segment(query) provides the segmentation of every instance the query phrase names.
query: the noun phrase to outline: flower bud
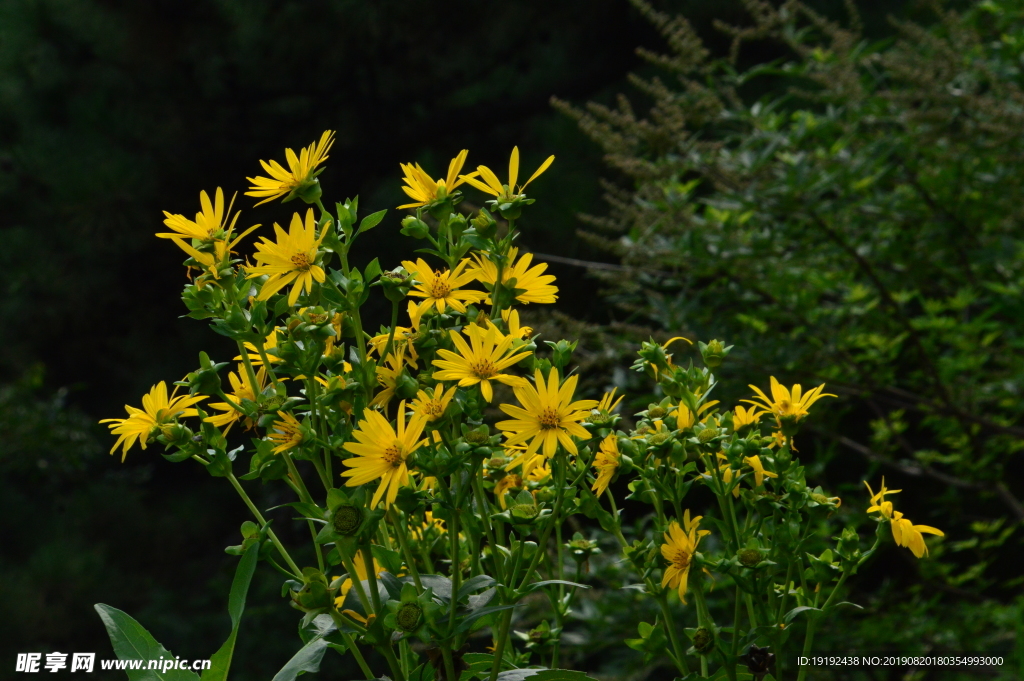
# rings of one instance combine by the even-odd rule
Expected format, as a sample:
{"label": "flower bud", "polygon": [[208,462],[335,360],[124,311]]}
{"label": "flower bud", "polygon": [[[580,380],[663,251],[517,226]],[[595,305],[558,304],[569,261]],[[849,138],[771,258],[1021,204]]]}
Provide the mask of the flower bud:
{"label": "flower bud", "polygon": [[747,548],[739,551],[737,557],[740,563],[745,566],[751,568],[755,567],[760,562],[762,557],[760,552],[758,550],[751,548]]}
{"label": "flower bud", "polygon": [[706,344],[698,341],[698,345],[705,365],[711,368],[718,367],[729,353],[733,346],[726,347],[720,340],[712,340]]}
{"label": "flower bud", "polygon": [[400,302],[408,295],[409,291],[413,284],[413,278],[404,268],[400,267],[392,271],[385,272],[380,275],[379,282],[384,290],[385,295],[391,302]]}
{"label": "flower bud", "polygon": [[486,209],[481,208],[476,216],[472,221],[472,225],[480,236],[489,239],[495,236],[497,228],[497,223],[491,215]]}
{"label": "flower bud", "polygon": [[415,602],[406,602],[399,607],[396,613],[395,620],[399,629],[403,631],[410,632],[415,631],[419,625],[423,615],[423,611],[419,604]]}
{"label": "flower bud", "polygon": [[697,652],[703,655],[712,651],[715,643],[714,633],[706,627],[700,627],[694,632],[692,640],[695,648]]}
{"label": "flower bud", "polygon": [[408,216],[402,220],[400,232],[404,235],[419,239],[425,239],[430,233],[430,228],[424,221],[414,216]]}
{"label": "flower bud", "polygon": [[336,509],[332,519],[332,524],[336,533],[342,536],[353,536],[358,530],[363,520],[364,513],[362,508],[356,506],[342,505]]}

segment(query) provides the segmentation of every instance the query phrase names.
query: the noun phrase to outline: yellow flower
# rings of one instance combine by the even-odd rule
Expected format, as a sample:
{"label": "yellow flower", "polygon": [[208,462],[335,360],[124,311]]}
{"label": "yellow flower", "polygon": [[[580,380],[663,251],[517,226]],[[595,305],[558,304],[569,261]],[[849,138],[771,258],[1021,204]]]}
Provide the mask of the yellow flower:
{"label": "yellow flower", "polygon": [[738,405],[735,409],[733,420],[733,430],[738,431],[747,426],[757,424],[761,416],[768,412],[763,410],[759,411],[755,406],[748,409]]}
{"label": "yellow flower", "polygon": [[[258,396],[267,385],[267,371],[261,366],[256,374],[257,386],[253,386],[244,365],[238,364],[238,373],[230,372],[228,376],[232,389],[231,400],[240,406],[243,400],[256,401]],[[225,426],[224,434],[227,435],[234,423],[243,418],[243,414],[226,402],[210,403],[210,407],[224,413],[208,417],[204,420],[219,428]],[[251,419],[245,418],[246,428],[251,428],[253,424]]]}
{"label": "yellow flower", "polygon": [[908,547],[918,559],[928,555],[928,549],[921,534],[926,533],[944,537],[944,533],[936,528],[924,525],[915,525],[900,512],[894,510],[892,503],[884,499],[885,495],[898,493],[903,490],[887,490],[883,477],[881,488],[877,494],[873,492],[869,484],[865,481],[866,486],[871,496],[870,500],[871,506],[867,509],[868,513],[879,511],[889,521],[895,542],[899,546]]}
{"label": "yellow flower", "polygon": [[[553,304],[557,299],[558,287],[551,285],[555,280],[554,275],[543,275],[547,268],[547,263],[542,263],[530,268],[534,256],[529,252],[517,261],[518,248],[510,248],[508,255],[511,265],[502,269],[502,285],[507,286],[511,279],[515,279],[516,300],[523,304],[536,303]],[[497,280],[497,266],[484,256],[478,254],[473,256],[477,266],[470,272],[482,283],[493,286]],[[487,297],[484,302],[491,303],[491,298]]]}
{"label": "yellow flower", "polygon": [[598,472],[596,480],[591,490],[599,497],[605,492],[620,463],[621,454],[618,448],[616,434],[608,434],[601,443],[599,451],[596,456],[593,465]]}
{"label": "yellow flower", "polygon": [[[726,465],[720,468],[723,483],[727,489],[730,484],[731,484],[735,476],[735,475],[730,466]],[[734,486],[731,491],[734,498],[738,498],[740,495],[739,485]]]}
{"label": "yellow flower", "polygon": [[507,503],[505,499],[505,493],[512,489],[524,489],[524,482],[520,475],[508,473],[497,482],[494,489],[494,493],[500,505],[503,510],[507,509]]}
{"label": "yellow flower", "polygon": [[526,475],[528,481],[540,483],[551,476],[551,471],[549,466],[545,465],[546,460],[543,456],[539,456],[535,459],[538,465],[534,465]]}
{"label": "yellow flower", "polygon": [[402,373],[404,363],[402,351],[396,353],[392,352],[381,365],[377,366],[375,372],[377,381],[383,388],[373,399],[370,403],[370,407],[379,407],[386,410],[388,404],[395,394],[398,379]]}
{"label": "yellow flower", "polygon": [[[501,200],[511,200],[522,193],[526,186],[543,173],[556,160],[554,155],[549,156],[524,184],[517,186],[519,170],[519,154],[518,147],[514,147],[510,157],[509,170],[509,179],[507,184],[503,185],[493,171],[485,166],[478,166],[476,173],[459,177],[464,181],[484,192],[494,196]],[[475,179],[477,175],[484,181]]]}
{"label": "yellow flower", "polygon": [[[409,301],[407,310],[410,317],[410,327],[396,326],[392,344],[392,354],[399,353],[405,353],[405,359],[411,368],[417,368],[418,355],[414,343],[418,339],[420,331],[420,312],[416,303]],[[371,338],[368,342],[372,350],[381,355],[385,350],[390,333],[387,331]]]}
{"label": "yellow flower", "polygon": [[419,390],[416,398],[411,405],[415,413],[422,416],[429,422],[440,419],[446,411],[456,391],[456,387],[452,386],[448,391],[443,391],[443,386],[438,385],[427,390]]}
{"label": "yellow flower", "polygon": [[871,507],[867,509],[868,514],[876,511],[881,511],[883,515],[889,518],[893,517],[893,503],[886,500],[886,495],[898,495],[903,490],[890,490],[886,485],[886,479],[884,475],[882,478],[882,486],[879,491],[879,495],[871,491],[871,486],[864,479],[864,486],[867,487],[867,494],[871,495]]}
{"label": "yellow flower", "polygon": [[872,490],[869,484],[865,480],[864,483],[871,495],[870,501],[871,505],[866,512],[871,513],[877,511],[881,512],[887,519],[891,519],[893,515],[893,507],[892,502],[885,500],[884,497],[889,494],[899,493],[903,490],[888,490],[885,485],[884,476],[883,476],[880,490],[876,495]]}
{"label": "yellow flower", "polygon": [[530,354],[526,352],[512,353],[512,336],[502,336],[493,326],[485,330],[475,324],[470,324],[463,330],[470,340],[469,345],[459,333],[453,330],[449,332],[458,353],[443,349],[436,351],[442,359],[433,360],[433,364],[441,370],[434,373],[432,377],[436,380],[457,380],[459,385],[463,387],[479,384],[484,399],[489,402],[493,399],[493,392],[490,380],[496,380],[507,385],[515,386],[524,383],[523,379],[501,372]]}
{"label": "yellow flower", "polygon": [[470,263],[469,259],[463,259],[454,270],[432,270],[423,259],[419,258],[415,263],[408,261],[402,261],[402,266],[416,278],[415,289],[409,292],[409,296],[425,298],[418,305],[417,311],[420,316],[432,306],[436,307],[437,313],[443,313],[447,307],[464,314],[466,310],[466,302],[476,304],[488,296],[485,292],[478,291],[460,290],[461,287],[475,280],[474,272],[463,272]]}
{"label": "yellow flower", "polygon": [[303,437],[301,430],[301,424],[290,413],[279,411],[278,414],[283,420],[273,422],[273,430],[267,434],[267,438],[278,445],[272,451],[276,454],[295,447],[302,443]]}
{"label": "yellow flower", "polygon": [[293,214],[288,234],[275,222],[276,243],[265,237],[256,246],[257,252],[254,257],[262,265],[246,268],[249,279],[269,274],[256,300],[266,300],[290,283],[294,284],[288,298],[289,305],[294,305],[303,289],[311,293],[314,280],[321,283],[325,280],[325,272],[316,262],[318,249],[326,233],[316,236],[316,224],[312,208],[307,211],[304,224],[298,213]]}
{"label": "yellow flower", "polygon": [[397,430],[378,412],[367,410],[353,435],[358,442],[346,442],[342,448],[356,456],[342,462],[349,468],[340,475],[350,478],[345,485],[350,487],[362,485],[379,478],[381,482],[371,501],[371,508],[375,508],[383,496],[386,508],[396,500],[399,487],[409,485],[410,477],[406,462],[409,456],[426,443],[426,439],[420,439],[427,419],[414,414],[406,428],[405,400],[398,408]]}
{"label": "yellow flower", "polygon": [[661,547],[661,552],[664,558],[670,562],[665,569],[662,581],[662,588],[677,588],[680,599],[684,604],[688,585],[688,574],[692,559],[701,538],[711,532],[704,530],[698,530],[699,522],[702,517],[698,516],[691,521],[688,508],[684,515],[684,530],[675,520],[670,524],[668,532],[663,534],[665,542]]}
{"label": "yellow flower", "polygon": [[597,402],[593,400],[571,401],[578,381],[578,375],[569,376],[559,387],[558,369],[552,368],[546,383],[540,370],[536,368],[534,378],[535,386],[524,381],[512,387],[522,407],[506,404],[500,405],[500,409],[515,419],[499,422],[495,425],[502,431],[514,434],[508,440],[508,444],[513,445],[528,441],[527,454],[534,454],[543,444],[543,455],[549,458],[553,456],[559,443],[571,454],[575,455],[579,452],[571,436],[587,439],[591,436],[578,422],[585,420]]}
{"label": "yellow flower", "polygon": [[197,410],[191,406],[205,399],[205,396],[173,395],[168,398],[166,383],[162,381],[152,387],[150,391],[142,397],[142,410],[125,404],[128,417],[121,419],[103,419],[99,423],[111,423],[108,427],[112,434],[120,436],[110,451],[112,455],[122,444],[122,463],[125,459],[128,450],[138,441],[144,451],[150,438],[155,435],[154,430],[158,430],[170,424],[178,417],[198,416]]}
{"label": "yellow flower", "polygon": [[293,199],[296,192],[316,182],[315,178],[322,170],[316,171],[317,167],[327,160],[327,153],[333,144],[334,131],[325,131],[319,141],[302,149],[298,157],[291,148],[286,149],[287,170],[276,161],[260,161],[263,168],[271,177],[258,176],[254,178],[246,178],[253,184],[245,195],[259,198],[267,197],[255,205],[260,205],[285,195],[284,202]]}
{"label": "yellow flower", "polygon": [[[167,211],[163,211],[166,218],[164,224],[174,232],[158,233],[155,235],[160,238],[178,239],[187,238],[207,242],[225,239],[224,233],[232,231],[241,212],[236,212],[229,227],[224,208],[224,197],[222,189],[218,187],[215,194],[215,199],[212,203],[206,191],[200,191],[201,212],[197,213],[194,221],[188,219],[180,214],[172,214]],[[228,215],[232,206],[228,207]]]}
{"label": "yellow flower", "polygon": [[[432,511],[425,511],[425,521],[419,529],[411,524],[409,528],[411,536],[416,540],[422,540],[431,529],[435,529],[440,533],[444,533],[446,530],[444,521],[439,518],[434,518]],[[433,477],[429,480],[435,480]]]}
{"label": "yellow flower", "polygon": [[421,207],[436,200],[445,198],[457,187],[466,180],[458,176],[469,152],[464,149],[456,157],[451,160],[446,179],[433,180],[418,164],[399,164],[404,173],[404,181],[406,185],[401,188],[415,202],[399,206],[398,209],[415,208]]}
{"label": "yellow flower", "polygon": [[506,323],[509,335],[515,338],[526,340],[533,332],[533,328],[526,326],[520,326],[519,312],[512,308],[501,310],[501,318]]}
{"label": "yellow flower", "polygon": [[770,379],[772,398],[771,400],[757,387],[753,385],[748,386],[756,392],[759,400],[740,400],[744,402],[766,408],[768,412],[774,414],[780,427],[783,421],[797,422],[807,415],[809,407],[822,397],[836,397],[836,395],[822,393],[825,384],[822,384],[803,394],[799,383],[790,390],[783,386],[772,375]]}
{"label": "yellow flower", "polygon": [[521,475],[526,478],[531,478],[533,471],[538,468],[543,468],[546,459],[543,454],[533,453],[529,453],[525,444],[510,445],[507,440],[514,435],[511,433],[502,433],[507,441],[502,445],[509,462],[504,468],[511,469],[521,466]]}
{"label": "yellow flower", "polygon": [[699,418],[702,423],[707,421],[707,417],[700,418],[707,410],[720,403],[718,401],[710,401],[699,406],[696,417],[685,404],[680,403],[676,408],[669,413],[670,416],[675,416],[677,423],[677,428],[680,430],[693,427]]}
{"label": "yellow flower", "polygon": [[755,477],[755,488],[760,487],[763,483],[764,477],[776,478],[779,476],[775,473],[764,469],[763,465],[758,455],[755,455],[750,457],[746,457],[742,460],[749,465],[753,469]]}
{"label": "yellow flower", "polygon": [[923,537],[922,533],[944,536],[943,532],[933,527],[922,525],[915,525],[899,511],[894,511],[890,522],[894,539],[897,545],[909,548],[918,559],[928,555],[928,549]]}
{"label": "yellow flower", "polygon": [[[222,190],[218,188],[215,197],[215,203],[211,203],[208,195],[204,190],[200,195],[202,211],[196,215],[196,221],[189,220],[181,215],[173,215],[165,211],[165,223],[174,232],[156,233],[157,237],[170,239],[197,262],[214,279],[220,279],[220,271],[228,266],[231,252],[245,236],[261,225],[254,225],[232,240],[233,231],[240,213],[236,213],[228,226],[224,210],[224,199]],[[186,242],[185,238],[203,243],[197,248]],[[198,286],[202,287],[204,280],[200,279]]]}
{"label": "yellow flower", "polygon": [[614,388],[610,391],[604,393],[596,408],[597,411],[610,414],[614,411],[624,398],[624,395],[620,395],[616,400],[615,395],[617,388]]}
{"label": "yellow flower", "polygon": [[[359,549],[354,556],[353,561],[357,579],[361,582],[367,580],[369,575],[366,569],[365,555],[363,551]],[[341,585],[339,594],[335,601],[336,608],[341,609],[347,596],[353,585],[353,581],[350,575]],[[378,576],[384,571],[384,567],[379,564],[376,558],[372,558],[374,572]],[[338,577],[333,577],[332,582],[340,578]],[[357,614],[353,611],[347,611],[352,614]]]}

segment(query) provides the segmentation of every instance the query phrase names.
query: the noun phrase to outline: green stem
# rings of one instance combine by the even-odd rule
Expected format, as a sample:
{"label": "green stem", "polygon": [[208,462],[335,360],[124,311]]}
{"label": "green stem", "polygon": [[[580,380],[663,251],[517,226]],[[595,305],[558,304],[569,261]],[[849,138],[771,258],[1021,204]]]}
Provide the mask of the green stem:
{"label": "green stem", "polygon": [[366,540],[360,547],[364,562],[374,614],[381,618],[382,614],[382,606],[380,598],[375,569],[373,563],[373,557],[370,543]]}
{"label": "green stem", "polygon": [[489,681],[496,681],[499,672],[512,617],[512,610],[510,609],[503,612],[499,628],[498,637],[495,645],[494,658],[490,675]]}
{"label": "green stem", "polygon": [[363,587],[362,582],[359,578],[353,559],[346,555],[339,549],[339,553],[341,556],[342,562],[347,572],[359,599],[367,615],[371,612],[371,605],[366,592]]}
{"label": "green stem", "polygon": [[678,636],[671,612],[668,606],[664,591],[656,597],[664,619],[665,629],[668,635],[674,655],[677,666],[683,676],[689,675],[689,670],[679,641]]}
{"label": "green stem", "polygon": [[446,675],[446,679],[449,681],[457,680],[455,675],[453,658],[451,649],[449,645],[444,645],[442,648],[442,654]]}
{"label": "green stem", "polygon": [[383,654],[391,670],[395,677],[395,681],[405,681],[405,677],[402,671],[399,663],[395,656],[390,641],[378,647]]}
{"label": "green stem", "polygon": [[[399,301],[392,301],[391,324],[388,339],[381,357],[382,364],[386,362],[390,354],[393,344],[398,317],[399,307]],[[397,369],[401,370],[401,364],[400,362]]]}
{"label": "green stem", "polygon": [[315,503],[312,498],[305,484],[303,479],[299,473],[293,459],[288,451],[285,450],[280,453],[285,461],[289,471],[297,486],[301,500],[307,503]]}
{"label": "green stem", "polygon": [[351,636],[343,628],[345,621],[341,614],[335,609],[332,609],[330,614],[345,642],[347,649],[351,652],[364,675],[367,680],[371,680],[376,678]]}
{"label": "green stem", "polygon": [[291,557],[273,530],[267,527],[267,522],[246,493],[233,473],[228,472],[227,478],[259,523],[262,528],[266,528],[267,534],[284,560],[297,578],[301,579],[301,571]]}
{"label": "green stem", "polygon": [[395,513],[393,508],[388,508],[387,513],[387,517],[396,531],[396,536],[410,572],[413,578],[416,588],[420,593],[423,589],[413,555],[408,545],[405,535],[405,529],[401,524]]}
{"label": "green stem", "polygon": [[332,487],[330,482],[333,476],[331,456],[327,427],[327,421],[319,412],[317,402],[319,397],[317,381],[312,378],[306,380],[306,387],[310,400],[314,432],[318,433],[322,441],[323,467],[317,467],[325,487],[325,491],[329,492]]}
{"label": "green stem", "polygon": [[499,582],[504,582],[504,569],[501,563],[490,518],[490,507],[482,487],[480,472],[478,469],[472,472],[472,479],[473,491],[477,500],[484,525],[485,532],[487,540],[491,548],[491,556],[494,567],[495,575]]}

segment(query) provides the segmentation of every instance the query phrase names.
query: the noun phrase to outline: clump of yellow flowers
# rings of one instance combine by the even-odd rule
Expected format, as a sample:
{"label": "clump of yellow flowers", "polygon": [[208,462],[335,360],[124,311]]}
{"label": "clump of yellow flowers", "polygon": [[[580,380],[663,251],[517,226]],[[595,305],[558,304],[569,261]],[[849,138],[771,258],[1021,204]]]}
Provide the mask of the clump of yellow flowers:
{"label": "clump of yellow flowers", "polygon": [[[494,681],[505,671],[532,663],[556,669],[561,655],[560,634],[580,589],[589,588],[565,575],[566,553],[582,565],[603,537],[616,544],[661,612],[657,624],[640,623],[641,638],[626,642],[649,657],[663,654],[686,677],[695,664],[703,677],[748,678],[751,646],[771,645],[776,655],[775,678],[806,673],[782,665],[794,624],[805,621],[803,652],[809,651],[818,619],[835,608],[844,583],[877,548],[887,522],[897,543],[921,557],[928,553],[922,534],[943,534],[935,528],[912,524],[884,498],[899,490],[870,491],[870,513],[879,513],[875,545],[862,552],[857,531],[847,527],[833,549],[810,555],[808,536],[834,515],[841,501],[808,486],[792,440],[825,388],[786,387],[770,376],[770,396],[754,385],[750,406],[725,410],[711,397],[717,368],[731,351],[718,340],[698,344],[703,367],[673,360],[685,337],[642,344],[634,368],[651,379],[658,400],[626,421],[616,391],[586,397],[571,364],[575,341],[541,343],[519,314],[557,300],[558,282],[518,244],[518,222],[534,201],[524,191],[553,165],[550,156],[519,186],[519,150],[512,150],[506,183],[486,165],[463,174],[469,151],[458,152],[444,177],[435,179],[417,163],[401,164],[410,213],[401,220],[401,233],[424,242],[420,258],[356,264],[348,258],[355,241],[384,223],[386,210],[359,218],[356,198],[325,207],[318,177],[334,139],[330,130],[298,154],[286,150],[286,164],[261,160],[266,176],[251,177],[250,198],[304,202],[285,228],[276,223],[247,248],[242,239],[260,226],[235,231],[241,216],[220,190],[202,193],[196,219],[166,212],[167,237],[186,254],[190,277],[182,295],[189,314],[238,344],[232,367],[201,354],[199,367],[169,390],[161,381],[120,419],[106,419],[123,459],[134,446],[160,445],[169,461],[193,460],[234,487],[253,516],[242,525],[243,544],[228,550],[242,557],[232,591],[232,637],[215,656],[225,679],[246,589],[257,561],[285,576],[284,595],[302,615],[303,650],[276,678],[293,679],[331,648],[354,659],[367,679],[420,680],[424,673],[454,681],[461,669]],[[312,539],[308,547],[285,546],[248,494],[242,480],[281,485]],[[510,634],[516,605],[535,590],[548,594],[552,619],[525,649],[517,649]],[[736,586],[732,623],[722,628],[704,597],[712,578]],[[364,307],[371,296],[382,296],[390,305],[390,321],[375,333],[367,328]],[[635,533],[615,500],[627,490],[631,501],[650,506],[649,520]],[[573,514],[587,517],[593,536],[563,541],[563,527]],[[716,502],[697,510],[687,498],[694,485],[706,487]],[[466,211],[461,199],[466,190],[480,191],[486,207]],[[470,643],[487,627],[490,645]]]}

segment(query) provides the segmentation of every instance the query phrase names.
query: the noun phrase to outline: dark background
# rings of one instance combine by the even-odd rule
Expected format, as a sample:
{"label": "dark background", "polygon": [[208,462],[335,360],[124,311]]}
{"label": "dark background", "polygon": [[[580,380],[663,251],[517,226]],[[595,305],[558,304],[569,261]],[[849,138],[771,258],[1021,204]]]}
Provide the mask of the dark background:
{"label": "dark background", "polygon": [[[227,633],[226,593],[235,561],[219,549],[234,543],[246,510],[227,485],[193,466],[165,463],[154,450],[132,450],[125,465],[105,454],[112,441],[94,421],[118,415],[158,380],[174,381],[195,367],[198,350],[229,360],[234,347],[195,320],[181,319],[182,253],[153,234],[162,228],[162,210],[193,215],[200,189],[239,192],[240,224],[285,222],[296,205],[251,208],[255,200],[242,196],[261,159],[282,159],[284,147],[300,148],[331,128],[338,136],[321,179],[327,201],[360,195],[363,214],[402,203],[399,162],[419,161],[436,178],[460,149],[469,148],[469,164],[504,168],[512,145],[519,145],[526,175],[551,152],[558,160],[530,192],[539,202],[522,226],[524,246],[541,253],[589,259],[609,259],[576,240],[577,212],[603,213],[599,178],[607,175],[598,149],[548,103],[552,95],[571,102],[606,101],[629,88],[626,74],[651,70],[636,56],[635,47],[662,48],[658,33],[625,0],[472,2],[380,1],[192,1],[7,0],[0,5],[0,443],[1,582],[0,639],[5,667],[18,651],[93,651],[105,657],[110,646],[91,605],[101,601],[130,612],[181,657],[208,657]],[[279,601],[277,576],[258,572],[236,653],[236,678],[269,678],[294,651],[296,614]],[[606,322],[609,315],[583,269],[552,263],[561,291],[558,309],[591,322]],[[739,3],[698,0],[657,5],[685,13],[714,50],[724,54],[728,41],[712,29],[712,21],[742,22]],[[396,232],[400,213],[393,210],[354,256],[393,267],[417,246]],[[859,3],[870,35],[886,34],[885,14],[903,7],[892,3]],[[839,19],[841,2],[811,3]],[[287,500],[265,495],[256,502],[265,508]],[[773,55],[753,50],[745,58],[762,62]],[[278,520],[288,541],[287,514]]]}

